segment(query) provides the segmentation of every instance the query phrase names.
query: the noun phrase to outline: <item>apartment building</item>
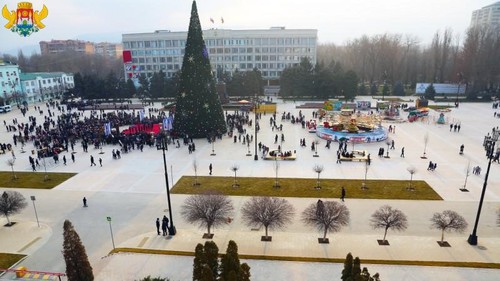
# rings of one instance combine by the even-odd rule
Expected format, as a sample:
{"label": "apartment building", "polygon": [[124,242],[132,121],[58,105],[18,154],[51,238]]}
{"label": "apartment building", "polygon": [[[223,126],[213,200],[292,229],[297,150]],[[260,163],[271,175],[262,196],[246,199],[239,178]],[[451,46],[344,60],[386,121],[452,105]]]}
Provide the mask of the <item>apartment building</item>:
{"label": "apartment building", "polygon": [[472,13],[470,27],[485,27],[500,28],[500,1],[495,3],[481,8],[482,9],[474,10]]}

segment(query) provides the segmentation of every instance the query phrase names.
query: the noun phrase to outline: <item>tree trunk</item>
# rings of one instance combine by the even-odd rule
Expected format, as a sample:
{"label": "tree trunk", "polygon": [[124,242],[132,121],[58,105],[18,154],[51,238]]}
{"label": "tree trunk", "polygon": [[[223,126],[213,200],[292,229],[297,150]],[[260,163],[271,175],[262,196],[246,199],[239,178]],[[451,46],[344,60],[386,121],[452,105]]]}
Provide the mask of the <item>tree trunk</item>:
{"label": "tree trunk", "polygon": [[264,226],[265,228],[265,236],[268,237],[268,226]]}
{"label": "tree trunk", "polygon": [[9,224],[10,226],[11,222],[7,214],[5,214],[5,216],[8,222],[8,226]]}
{"label": "tree trunk", "polygon": [[444,241],[444,233],[445,229],[442,229],[441,243],[442,242]]}
{"label": "tree trunk", "polygon": [[323,239],[326,239],[327,232],[327,228],[325,226]]}
{"label": "tree trunk", "polygon": [[383,241],[385,242],[386,240],[386,236],[388,229],[388,227],[385,228],[385,229]]}
{"label": "tree trunk", "polygon": [[211,224],[209,224],[207,225],[207,229],[209,236],[211,234],[210,230],[211,228]]}

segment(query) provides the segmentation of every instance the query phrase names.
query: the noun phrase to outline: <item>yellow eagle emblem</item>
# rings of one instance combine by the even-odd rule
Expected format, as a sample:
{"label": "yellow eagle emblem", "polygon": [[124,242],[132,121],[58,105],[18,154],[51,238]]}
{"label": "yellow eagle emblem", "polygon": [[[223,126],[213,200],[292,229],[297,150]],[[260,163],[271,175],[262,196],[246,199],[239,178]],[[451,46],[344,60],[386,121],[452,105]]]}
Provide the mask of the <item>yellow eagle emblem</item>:
{"label": "yellow eagle emblem", "polygon": [[41,11],[34,11],[33,13],[32,3],[28,2],[19,2],[17,5],[17,10],[10,11],[5,4],[2,10],[2,15],[8,22],[4,26],[4,27],[25,37],[30,35],[34,32],[38,32],[39,30],[44,28],[45,26],[42,22],[48,15],[48,9],[44,4]]}

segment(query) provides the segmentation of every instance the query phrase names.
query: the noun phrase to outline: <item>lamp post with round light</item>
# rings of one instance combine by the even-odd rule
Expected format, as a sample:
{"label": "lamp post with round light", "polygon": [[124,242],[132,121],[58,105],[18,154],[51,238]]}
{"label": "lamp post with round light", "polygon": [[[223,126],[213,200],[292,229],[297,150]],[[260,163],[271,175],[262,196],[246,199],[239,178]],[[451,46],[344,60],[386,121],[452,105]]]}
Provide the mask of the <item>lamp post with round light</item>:
{"label": "lamp post with round light", "polygon": [[492,161],[494,157],[496,144],[500,135],[500,130],[494,130],[490,138],[486,137],[484,142],[484,146],[486,151],[486,155],[488,159],[488,164],[484,181],[480,199],[474,227],[472,232],[467,240],[470,245],[477,245],[478,241],[477,233],[477,229],[480,217],[482,207],[485,193],[487,187],[487,183],[491,165]]}

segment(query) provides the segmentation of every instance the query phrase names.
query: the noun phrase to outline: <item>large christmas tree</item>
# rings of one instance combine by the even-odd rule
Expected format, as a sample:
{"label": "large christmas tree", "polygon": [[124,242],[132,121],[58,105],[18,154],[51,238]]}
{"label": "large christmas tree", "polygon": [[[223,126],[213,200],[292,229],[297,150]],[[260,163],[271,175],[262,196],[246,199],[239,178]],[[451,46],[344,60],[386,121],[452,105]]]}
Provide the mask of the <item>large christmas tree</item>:
{"label": "large christmas tree", "polygon": [[201,26],[198,15],[196,1],[193,1],[190,21],[179,85],[179,92],[177,98],[175,116],[173,127],[174,132],[179,136],[183,136],[188,135],[189,137],[198,138],[210,137],[221,134],[226,133],[227,129],[221,104],[216,89],[214,78],[212,74],[208,53],[205,43],[203,39]]}

